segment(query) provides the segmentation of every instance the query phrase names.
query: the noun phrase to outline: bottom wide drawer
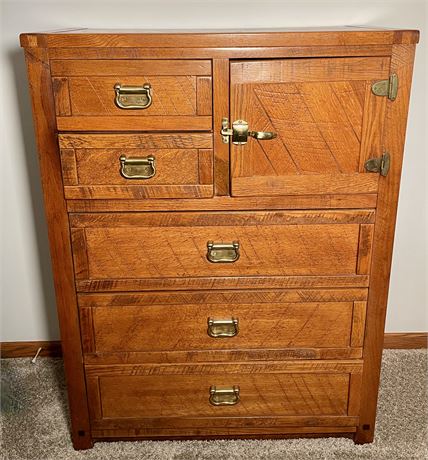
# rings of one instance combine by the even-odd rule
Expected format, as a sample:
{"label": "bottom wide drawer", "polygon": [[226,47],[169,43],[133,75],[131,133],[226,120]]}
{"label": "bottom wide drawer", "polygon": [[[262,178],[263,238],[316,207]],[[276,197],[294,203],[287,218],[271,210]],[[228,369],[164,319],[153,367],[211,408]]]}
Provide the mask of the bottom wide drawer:
{"label": "bottom wide drawer", "polygon": [[311,423],[317,425],[316,419],[328,416],[357,416],[361,376],[361,360],[334,362],[309,361],[299,362],[237,363],[219,363],[188,365],[139,365],[87,366],[87,378],[92,420],[100,422],[106,427],[121,427],[120,421],[125,421],[155,418],[218,417],[294,417],[297,425],[306,423],[303,417],[311,417]]}

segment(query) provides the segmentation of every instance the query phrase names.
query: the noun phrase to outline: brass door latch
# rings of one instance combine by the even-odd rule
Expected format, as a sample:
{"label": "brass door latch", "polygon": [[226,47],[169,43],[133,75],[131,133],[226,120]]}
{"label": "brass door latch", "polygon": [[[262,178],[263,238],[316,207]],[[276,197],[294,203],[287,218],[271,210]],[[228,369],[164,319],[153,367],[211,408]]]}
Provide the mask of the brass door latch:
{"label": "brass door latch", "polygon": [[232,143],[238,145],[246,144],[249,136],[259,140],[268,140],[273,139],[277,137],[277,133],[273,132],[269,132],[249,131],[248,123],[244,120],[237,120],[232,123],[232,128],[229,128],[229,123],[228,118],[222,118],[222,127],[221,132],[223,143],[229,143],[229,137],[232,137]]}

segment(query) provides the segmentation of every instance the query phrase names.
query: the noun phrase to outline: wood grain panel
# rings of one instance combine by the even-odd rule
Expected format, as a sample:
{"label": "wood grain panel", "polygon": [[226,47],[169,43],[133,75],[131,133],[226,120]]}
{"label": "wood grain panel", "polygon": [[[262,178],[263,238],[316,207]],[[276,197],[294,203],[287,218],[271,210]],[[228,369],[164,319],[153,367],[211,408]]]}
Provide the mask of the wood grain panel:
{"label": "wood grain panel", "polygon": [[37,46],[53,48],[72,47],[85,48],[89,47],[100,48],[166,48],[179,49],[187,47],[199,47],[203,48],[218,47],[228,47],[232,42],[235,47],[294,46],[333,46],[340,47],[350,45],[370,45],[404,43],[418,43],[420,33],[416,30],[392,30],[347,26],[337,27],[286,29],[275,31],[237,31],[211,32],[206,30],[178,34],[167,31],[163,33],[148,33],[144,30],[129,30],[122,32],[115,30],[83,29],[59,33],[31,34],[20,34],[21,46],[33,47]]}
{"label": "wood grain panel", "polygon": [[197,108],[196,113],[199,115],[212,115],[212,77],[197,77],[196,80]]}
{"label": "wood grain panel", "polygon": [[377,194],[361,194],[359,195],[311,195],[301,196],[297,195],[289,196],[245,197],[216,196],[209,200],[184,200],[176,199],[172,201],[158,200],[150,200],[150,204],[143,200],[75,200],[67,202],[68,212],[100,212],[110,211],[114,212],[141,211],[214,211],[276,210],[293,209],[348,209],[375,208],[377,200]]}
{"label": "wood grain panel", "polygon": [[368,56],[390,56],[392,52],[392,45],[354,45],[334,46],[322,45],[320,46],[285,46],[243,47],[201,48],[193,47],[183,48],[179,50],[172,48],[89,48],[84,47],[78,48],[48,48],[49,55],[52,60],[59,59],[142,59],[163,57],[167,58],[176,57],[178,52],[181,58],[218,58],[229,59],[250,58],[254,59],[269,58],[323,57]]}
{"label": "wood grain panel", "polygon": [[[95,344],[95,352],[103,353],[114,352],[196,350],[209,349],[241,349],[308,348],[344,348],[349,346],[353,312],[353,303],[285,303],[266,305],[256,303],[234,305],[196,304],[160,306],[122,306],[106,308],[93,308],[93,326],[88,324],[83,330],[84,337],[92,337]],[[217,319],[237,319],[239,323],[239,332],[235,337],[223,338],[211,338],[207,332],[208,318]],[[83,308],[85,316],[88,309]]]}
{"label": "wood grain panel", "polygon": [[179,198],[183,199],[192,198],[209,198],[213,196],[213,189],[212,185],[153,185],[137,186],[133,185],[125,186],[65,186],[65,195],[67,199],[92,199],[103,198],[128,199]]}
{"label": "wood grain panel", "polygon": [[204,227],[217,226],[243,226],[247,227],[265,225],[281,225],[302,224],[306,225],[321,224],[367,224],[373,222],[375,215],[373,210],[327,210],[323,211],[279,211],[271,212],[267,211],[251,212],[227,212],[205,213],[198,212],[178,213],[94,213],[70,214],[70,225],[76,228],[131,227],[189,227],[200,226]]}
{"label": "wood grain panel", "polygon": [[[349,375],[345,374],[291,374],[225,375],[208,376],[204,375],[174,375],[173,379],[169,376],[134,376],[122,377],[118,376],[100,377],[99,382],[102,416],[111,419],[150,417],[156,416],[161,417],[209,416],[224,417],[242,416],[285,415],[343,415],[347,415]],[[234,406],[213,406],[208,402],[210,385],[225,386],[240,385],[240,402]]]}
{"label": "wood grain panel", "polygon": [[[129,216],[125,215],[122,225],[103,223],[104,215],[73,217],[74,220],[93,218],[93,224],[85,227],[86,245],[88,260],[89,279],[181,277],[226,276],[354,275],[356,269],[359,229],[359,224],[351,224],[271,225],[264,223],[257,225],[240,225],[230,222],[225,225],[207,216],[200,215],[203,225],[194,224],[190,227],[176,226],[171,222],[166,226],[161,227],[146,219],[145,226],[127,226],[126,221]],[[207,241],[224,242],[239,241],[241,257],[233,264],[211,263],[206,259]],[[80,257],[81,248],[75,247],[75,257]],[[169,216],[155,216],[162,218],[165,225]],[[147,228],[150,228],[150,238],[147,238]],[[120,221],[121,217],[116,215],[112,218]],[[141,218],[148,217],[142,213]]]}
{"label": "wood grain panel", "polygon": [[397,98],[393,101],[386,101],[386,107],[385,128],[383,134],[383,148],[390,153],[392,160],[388,175],[379,179],[379,194],[377,207],[372,260],[371,265],[371,283],[367,308],[367,320],[364,355],[365,361],[362,379],[361,406],[359,426],[355,438],[356,443],[372,442],[374,437],[376,413],[386,312],[397,208],[409,100],[413,66],[415,47],[411,45],[399,45],[393,47],[390,72],[397,74],[400,83]]}
{"label": "wood grain panel", "polygon": [[220,131],[222,124],[222,119],[229,116],[229,99],[230,95],[229,78],[229,59],[215,59],[213,62],[213,99],[214,115],[213,119],[215,131],[214,138],[214,154],[215,194],[219,196],[225,196],[229,194],[230,173],[229,172],[229,145],[222,142]]}
{"label": "wood grain panel", "polygon": [[373,243],[373,239],[374,225],[370,225],[362,224],[360,227],[359,243],[357,268],[357,274],[368,274],[370,270],[371,257],[372,253]]}
{"label": "wood grain panel", "polygon": [[349,288],[347,289],[298,289],[276,290],[248,290],[214,291],[210,290],[163,292],[114,293],[84,294],[78,294],[78,304],[80,308],[95,308],[124,306],[193,304],[195,303],[202,304],[222,305],[232,303],[236,305],[254,302],[260,304],[274,304],[288,302],[334,302],[363,301],[367,299],[367,288]]}
{"label": "wood grain panel", "polygon": [[69,92],[68,78],[53,78],[52,81],[56,113],[57,116],[67,116],[71,115],[71,104]]}
{"label": "wood grain panel", "polygon": [[111,430],[115,429],[124,430],[134,430],[134,437],[140,427],[144,434],[144,427],[148,428],[149,432],[159,432],[159,425],[168,432],[177,432],[180,430],[194,429],[197,427],[203,430],[212,430],[218,433],[222,429],[227,431],[237,429],[241,432],[247,429],[251,433],[255,434],[258,428],[258,431],[271,430],[278,433],[281,428],[296,427],[329,427],[334,426],[352,428],[358,421],[358,417],[352,416],[279,416],[273,417],[268,415],[263,417],[178,417],[168,417],[160,419],[155,417],[147,417],[143,419],[116,419],[92,420],[93,428]]}
{"label": "wood grain panel", "polygon": [[[171,149],[129,148],[126,144],[126,136],[123,136],[123,148],[91,148],[61,149],[60,153],[65,187],[65,197],[69,199],[84,198],[94,199],[111,198],[186,198],[211,197],[213,193],[212,161],[213,153],[211,149]],[[122,176],[120,172],[121,166],[119,159],[123,154],[128,158],[144,158],[150,155],[154,157],[156,172],[153,178],[146,179],[129,179]]]}
{"label": "wood grain panel", "polygon": [[76,449],[86,449],[92,447],[85,378],[83,364],[79,323],[76,296],[76,288],[73,273],[73,264],[70,240],[70,231],[63,188],[55,122],[55,111],[52,84],[46,49],[33,49],[25,51],[36,139],[48,230],[49,241],[57,307],[64,359],[64,365],[68,386],[68,402],[71,413],[71,423],[70,427],[73,444]]}
{"label": "wood grain panel", "polygon": [[389,57],[360,57],[358,58],[311,59],[296,61],[277,60],[265,61],[245,61],[232,63],[231,68],[231,80],[236,84],[242,83],[277,82],[299,82],[348,81],[358,81],[384,78],[388,76],[389,66]]}
{"label": "wood grain panel", "polygon": [[368,157],[381,153],[380,138],[383,123],[385,102],[371,94],[372,79],[386,78],[388,70],[389,58],[369,58],[314,59],[236,62],[231,64],[231,119],[246,119],[252,130],[277,132],[277,139],[262,141],[250,140],[246,145],[232,145],[231,151],[232,185],[232,194],[236,196],[347,193],[377,193],[378,175],[368,174],[360,167]]}
{"label": "wood grain panel", "polygon": [[57,126],[60,131],[156,131],[160,130],[169,131],[184,131],[188,130],[195,131],[212,131],[212,119],[208,116],[146,116],[140,116],[136,115],[131,117],[125,116],[81,116],[57,117]]}
{"label": "wood grain panel", "polygon": [[337,194],[342,194],[377,193],[378,185],[378,174],[363,174],[359,175],[355,174],[339,174],[337,175],[309,175],[263,176],[234,177],[232,181],[232,196],[255,196],[290,195],[294,194],[300,196],[305,194],[310,195],[318,193]]}
{"label": "wood grain panel", "polygon": [[354,301],[353,319],[351,337],[351,347],[363,347],[364,343],[365,331],[366,316],[367,302],[361,301]]}
{"label": "wood grain panel", "polygon": [[160,76],[166,76],[211,75],[211,62],[208,60],[141,60],[137,59],[127,60],[102,60],[104,59],[90,60],[80,59],[78,60],[52,60],[50,64],[51,66],[51,75],[56,76],[68,77],[75,76],[135,76],[139,75]]}
{"label": "wood grain panel", "polygon": [[212,140],[212,134],[204,133],[175,133],[171,134],[159,133],[111,134],[113,133],[95,134],[90,134],[62,133],[58,135],[59,145],[61,149],[121,149],[125,147],[131,149],[211,149],[213,145]]}
{"label": "wood grain panel", "polygon": [[78,177],[76,156],[74,149],[61,149],[60,151],[61,169],[64,186],[71,185],[77,185],[79,181]]}
{"label": "wood grain panel", "polygon": [[255,277],[235,276],[212,276],[192,278],[175,277],[171,278],[121,279],[89,280],[78,280],[76,284],[79,292],[93,292],[112,291],[116,292],[125,291],[177,290],[208,289],[216,290],[229,289],[268,289],[319,288],[340,287],[345,288],[364,287],[368,287],[369,283],[369,275],[319,276],[259,276]]}

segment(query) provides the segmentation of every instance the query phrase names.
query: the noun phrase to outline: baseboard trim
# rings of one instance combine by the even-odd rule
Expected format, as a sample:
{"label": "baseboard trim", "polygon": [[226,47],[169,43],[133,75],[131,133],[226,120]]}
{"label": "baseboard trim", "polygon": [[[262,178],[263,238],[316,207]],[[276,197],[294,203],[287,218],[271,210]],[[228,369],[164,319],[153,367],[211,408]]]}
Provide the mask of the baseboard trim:
{"label": "baseboard trim", "polygon": [[410,333],[385,333],[384,342],[384,348],[389,349],[417,349],[428,348],[428,332],[414,332]]}
{"label": "baseboard trim", "polygon": [[[40,347],[41,349],[39,356],[46,357],[58,357],[62,356],[61,341],[30,341],[24,342],[20,342],[1,342],[1,358],[9,358],[34,357]],[[417,349],[428,348],[428,332],[420,332],[412,333],[385,333],[384,340],[384,348],[389,349]]]}
{"label": "baseboard trim", "polygon": [[38,356],[47,357],[58,357],[62,356],[61,341],[21,341],[17,342],[0,342],[1,350],[1,358],[10,358],[31,357],[35,356],[39,348],[42,348]]}

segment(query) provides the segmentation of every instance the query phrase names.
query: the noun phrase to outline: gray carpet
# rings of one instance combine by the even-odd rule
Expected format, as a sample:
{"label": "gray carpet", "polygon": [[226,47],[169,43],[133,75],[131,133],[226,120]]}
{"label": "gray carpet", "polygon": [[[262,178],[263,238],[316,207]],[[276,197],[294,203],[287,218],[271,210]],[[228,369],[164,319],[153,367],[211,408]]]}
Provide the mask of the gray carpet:
{"label": "gray carpet", "polygon": [[376,441],[370,445],[355,446],[352,440],[343,438],[275,440],[269,441],[155,441],[103,443],[96,443],[92,450],[76,452],[71,446],[68,430],[67,408],[62,363],[60,359],[40,358],[34,366],[29,359],[11,359],[2,361],[2,458],[6,460],[23,459],[51,460],[76,459],[124,460],[128,459],[173,460],[227,460],[250,459],[278,460],[282,459],[307,460],[335,459],[340,460],[372,459],[381,460],[408,460],[428,458],[427,440],[428,436],[427,371],[427,355],[425,350],[398,351],[388,350],[384,352]]}

